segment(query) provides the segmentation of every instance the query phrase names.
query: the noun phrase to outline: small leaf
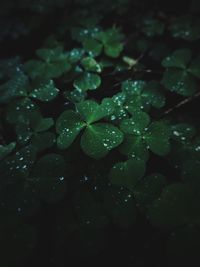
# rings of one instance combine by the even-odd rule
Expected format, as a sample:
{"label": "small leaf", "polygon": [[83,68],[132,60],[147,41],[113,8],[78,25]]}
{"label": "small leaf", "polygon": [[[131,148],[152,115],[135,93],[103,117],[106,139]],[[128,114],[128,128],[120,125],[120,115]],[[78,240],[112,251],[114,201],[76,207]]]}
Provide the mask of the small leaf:
{"label": "small leaf", "polygon": [[99,73],[102,71],[101,68],[101,67],[94,58],[90,57],[84,57],[81,62],[82,65],[86,71],[91,71]]}
{"label": "small leaf", "polygon": [[29,96],[38,100],[46,102],[53,100],[58,94],[59,90],[55,87],[53,80],[49,80],[49,81],[41,83],[39,86],[32,91]]}
{"label": "small leaf", "polygon": [[96,102],[92,100],[88,100],[80,102],[76,106],[77,110],[83,119],[85,121],[89,124],[90,124],[103,118],[106,116],[108,116],[113,109],[111,103],[107,103],[110,105],[106,105],[104,101],[102,105],[100,105]]}
{"label": "small leaf", "polygon": [[120,124],[120,129],[124,132],[130,134],[140,135],[143,132],[150,122],[150,119],[147,113],[141,112],[137,112],[136,114],[135,112],[132,118],[123,120]]}
{"label": "small leaf", "polygon": [[99,75],[93,73],[87,72],[85,72],[85,73],[81,75],[75,80],[73,84],[76,89],[80,91],[95,90],[99,87],[101,83],[101,79]]}
{"label": "small leaf", "polygon": [[84,40],[83,43],[83,47],[85,50],[85,51],[89,53],[89,55],[93,56],[95,57],[100,55],[102,50],[103,46],[100,42],[94,39],[93,39],[88,38]]}

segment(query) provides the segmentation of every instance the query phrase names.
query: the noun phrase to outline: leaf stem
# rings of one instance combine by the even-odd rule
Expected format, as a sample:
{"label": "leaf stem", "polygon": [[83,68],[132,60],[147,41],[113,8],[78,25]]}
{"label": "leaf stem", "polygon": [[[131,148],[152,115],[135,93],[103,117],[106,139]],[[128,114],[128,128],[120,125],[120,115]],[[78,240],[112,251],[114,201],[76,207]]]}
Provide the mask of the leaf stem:
{"label": "leaf stem", "polygon": [[189,103],[195,99],[199,97],[200,97],[200,92],[199,92],[194,95],[190,97],[185,99],[174,106],[165,111],[164,114],[167,115],[171,113],[175,110],[180,108],[185,105]]}

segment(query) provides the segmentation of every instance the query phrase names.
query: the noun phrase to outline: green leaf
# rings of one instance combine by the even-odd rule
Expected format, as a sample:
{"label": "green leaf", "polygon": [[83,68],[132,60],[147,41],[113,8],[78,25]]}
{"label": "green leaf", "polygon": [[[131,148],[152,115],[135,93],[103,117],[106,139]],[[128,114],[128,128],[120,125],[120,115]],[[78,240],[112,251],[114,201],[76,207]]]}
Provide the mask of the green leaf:
{"label": "green leaf", "polygon": [[82,65],[86,71],[91,71],[99,73],[102,71],[101,67],[94,58],[90,57],[84,57],[81,62]]}
{"label": "green leaf", "polygon": [[120,152],[123,154],[128,156],[129,157],[138,158],[145,161],[145,162],[147,161],[149,157],[149,153],[147,147],[147,146],[142,136],[126,135],[123,142],[119,148]]}
{"label": "green leaf", "polygon": [[151,151],[160,156],[163,156],[169,153],[170,149],[170,141],[169,143],[170,132],[169,128],[162,122],[152,122],[148,128],[146,135],[145,133],[145,138],[146,142],[149,147]]}
{"label": "green leaf", "polygon": [[13,99],[14,98],[23,97],[27,95],[26,86],[27,88],[28,83],[28,79],[26,75],[21,72],[19,72],[10,80],[2,85],[0,85],[0,103],[7,103]]}
{"label": "green leaf", "polygon": [[44,75],[45,69],[45,63],[39,60],[30,60],[28,61],[24,64],[24,66],[25,70],[28,75],[34,80],[36,78]]}
{"label": "green leaf", "polygon": [[58,139],[57,140],[57,144],[60,149],[65,149],[69,147],[77,136],[81,130],[85,125],[81,118],[76,112],[72,111],[69,110],[62,113],[58,118],[56,124],[56,130],[59,135]]}
{"label": "green leaf", "polygon": [[145,172],[145,163],[143,160],[136,158],[132,158],[125,162],[121,162],[114,165],[110,172],[109,177],[110,180],[112,184],[119,186],[125,187],[132,191],[136,186],[140,180],[143,176]]}
{"label": "green leaf", "polygon": [[63,47],[61,46],[57,46],[59,47],[51,48],[53,49],[43,48],[36,50],[36,55],[41,59],[47,62],[53,61],[57,61],[61,59],[63,59],[64,55],[63,52]]}
{"label": "green leaf", "polygon": [[14,149],[16,145],[16,144],[17,143],[13,142],[7,145],[0,145],[0,160],[2,159],[11,153]]}
{"label": "green leaf", "polygon": [[76,89],[80,91],[95,90],[101,85],[101,79],[99,75],[93,73],[87,72],[85,72],[76,79],[73,84]]}
{"label": "green leaf", "polygon": [[31,92],[29,96],[36,99],[41,101],[46,102],[53,100],[58,94],[59,90],[56,88],[54,83],[53,80],[49,80],[49,81],[41,83],[41,84]]}
{"label": "green leaf", "polygon": [[89,156],[93,158],[98,159],[103,157],[107,155],[109,151],[118,146],[122,143],[123,139],[123,133],[116,127],[111,124],[103,123],[94,123],[96,124],[89,125],[85,130],[81,138],[81,146],[84,152]]}
{"label": "green leaf", "polygon": [[192,76],[186,71],[184,70],[173,68],[168,68],[164,73],[164,75],[162,81],[163,85],[169,90],[177,93],[184,96],[190,96],[194,94],[196,90],[196,82]]}
{"label": "green leaf", "polygon": [[130,134],[140,135],[143,132],[150,122],[150,119],[147,113],[141,112],[137,112],[136,114],[135,112],[132,118],[123,120],[120,124],[120,129],[124,132]]}
{"label": "green leaf", "polygon": [[172,67],[185,69],[190,61],[192,56],[192,51],[189,49],[181,49],[177,50],[171,55],[163,59],[162,64],[164,67]]}
{"label": "green leaf", "polygon": [[33,102],[28,98],[23,98],[23,99],[12,101],[12,103],[8,105],[6,114],[6,118],[8,122],[12,124],[23,123],[29,123],[32,113],[39,112],[39,107]]}
{"label": "green leaf", "polygon": [[92,39],[88,38],[84,40],[83,43],[83,47],[85,50],[85,51],[89,53],[89,55],[96,57],[100,55],[102,50],[103,46],[100,42],[94,39]]}
{"label": "green leaf", "polygon": [[103,118],[106,116],[110,115],[110,114],[113,110],[113,108],[112,103],[103,101],[101,105],[100,105],[96,102],[92,100],[88,100],[80,102],[76,106],[77,110],[83,119],[83,120],[87,122],[87,124],[90,124]]}

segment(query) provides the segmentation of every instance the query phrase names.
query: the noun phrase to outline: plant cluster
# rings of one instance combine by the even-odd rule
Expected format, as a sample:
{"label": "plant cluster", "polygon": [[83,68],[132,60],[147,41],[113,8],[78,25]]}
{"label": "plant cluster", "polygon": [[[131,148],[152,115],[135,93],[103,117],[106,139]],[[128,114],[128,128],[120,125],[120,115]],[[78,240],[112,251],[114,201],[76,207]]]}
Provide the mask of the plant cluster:
{"label": "plant cluster", "polygon": [[[8,2],[5,11],[5,17],[9,14],[8,10],[19,9],[23,13],[25,9],[32,15],[30,20],[26,15],[23,21],[24,25],[12,19],[9,24],[15,24],[13,33],[8,26],[0,35],[3,41],[24,38],[24,27],[28,28],[25,32],[30,39],[35,28],[39,30],[38,24],[46,14],[51,17],[54,9],[64,15],[52,32],[46,36],[33,55],[26,57],[22,54],[9,58],[3,58],[0,62],[0,206],[0,235],[3,266],[26,263],[40,253],[44,246],[51,242],[49,262],[53,266],[63,266],[72,257],[78,257],[81,262],[87,262],[90,257],[96,259],[102,254],[107,255],[110,247],[114,247],[111,258],[115,256],[116,250],[137,266],[145,266],[150,259],[156,266],[161,266],[154,249],[162,248],[161,254],[169,266],[173,266],[174,262],[188,262],[198,256],[198,247],[200,243],[200,145],[199,118],[192,115],[188,106],[198,99],[200,82],[200,21],[198,15],[198,1],[193,1],[188,15],[168,13],[159,7],[148,11],[140,1],[114,1],[105,11],[105,2],[91,1],[50,1],[23,1],[16,5]],[[67,6],[71,11],[68,15],[60,10]],[[140,244],[124,245],[119,243],[128,241]],[[134,16],[130,16],[130,10],[134,9]],[[45,240],[40,244],[41,237]]]}

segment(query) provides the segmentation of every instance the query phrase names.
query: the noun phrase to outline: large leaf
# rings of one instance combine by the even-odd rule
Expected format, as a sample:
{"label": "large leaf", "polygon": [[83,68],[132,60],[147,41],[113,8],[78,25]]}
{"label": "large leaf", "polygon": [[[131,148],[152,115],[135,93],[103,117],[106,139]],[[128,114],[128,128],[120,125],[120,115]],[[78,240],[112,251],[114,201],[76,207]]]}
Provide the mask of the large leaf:
{"label": "large leaf", "polygon": [[112,184],[119,186],[125,187],[129,189],[130,190],[134,190],[134,189],[140,180],[143,176],[145,172],[145,163],[143,160],[135,158],[131,159],[127,160],[129,161],[118,163],[112,167],[111,172],[110,170],[109,178]]}
{"label": "large leaf", "polygon": [[181,50],[176,50],[173,54],[163,59],[162,64],[164,67],[172,67],[185,69],[186,68],[188,64],[191,59],[192,53],[192,51],[188,49],[179,49]]}
{"label": "large leaf", "polygon": [[162,81],[163,85],[169,90],[173,92],[175,92],[184,96],[190,96],[194,94],[196,90],[196,82],[191,74],[190,74],[185,70],[183,70],[175,68],[168,68],[164,73],[164,75]]}
{"label": "large leaf", "polygon": [[170,145],[169,138],[170,134],[169,129],[163,122],[153,122],[148,128],[146,135],[145,133],[145,138],[146,142],[150,149],[152,151],[156,154],[160,156],[166,155],[170,150]]}
{"label": "large leaf", "polygon": [[62,113],[57,120],[56,125],[56,129],[59,136],[57,140],[57,144],[59,148],[64,149],[70,146],[74,140],[81,130],[85,125],[81,118],[76,112],[72,111],[66,111]]}
{"label": "large leaf", "polygon": [[96,124],[89,125],[85,130],[81,138],[81,146],[83,150],[87,155],[96,159],[102,158],[103,157],[108,154],[109,151],[118,146],[122,143],[123,139],[123,133],[116,127],[111,124],[103,123],[94,123]]}

